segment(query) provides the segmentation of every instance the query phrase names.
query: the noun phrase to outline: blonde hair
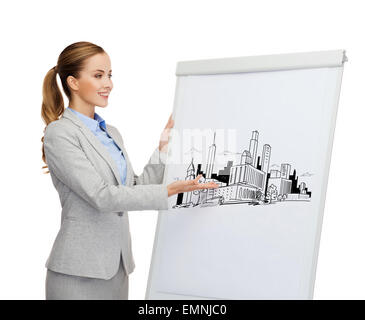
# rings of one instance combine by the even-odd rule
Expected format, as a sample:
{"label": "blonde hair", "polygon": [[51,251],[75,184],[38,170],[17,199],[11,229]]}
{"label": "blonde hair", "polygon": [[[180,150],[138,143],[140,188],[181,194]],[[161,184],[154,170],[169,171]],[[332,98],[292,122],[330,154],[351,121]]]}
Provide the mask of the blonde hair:
{"label": "blonde hair", "polygon": [[[62,94],[58,86],[56,77],[58,72],[60,78],[63,90],[68,99],[71,100],[71,92],[67,84],[67,77],[72,76],[79,79],[80,73],[84,66],[85,60],[99,53],[105,53],[104,49],[101,47],[89,42],[82,41],[74,43],[66,47],[60,54],[58,58],[57,65],[48,71],[44,79],[42,92],[43,98],[41,112],[41,116],[46,125],[42,133],[44,133],[49,123],[58,120],[65,110],[63,98]],[[48,168],[44,151],[44,135],[41,139],[42,145],[42,160],[46,165],[41,168],[43,169]],[[48,171],[43,173],[50,173]]]}

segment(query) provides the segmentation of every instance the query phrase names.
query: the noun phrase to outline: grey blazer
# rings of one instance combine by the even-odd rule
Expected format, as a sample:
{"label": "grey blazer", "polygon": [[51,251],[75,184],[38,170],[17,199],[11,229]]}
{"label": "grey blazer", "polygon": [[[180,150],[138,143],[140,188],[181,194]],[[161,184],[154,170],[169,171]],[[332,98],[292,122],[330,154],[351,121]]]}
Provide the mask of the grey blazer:
{"label": "grey blazer", "polygon": [[137,176],[134,172],[120,134],[116,128],[110,125],[106,125],[108,133],[120,148],[124,154],[127,164],[127,172],[126,185],[122,185],[117,167],[113,159],[107,150],[98,139],[80,119],[71,111],[66,108],[60,119],[50,123],[47,127],[44,136],[44,149],[47,162],[53,184],[58,192],[62,208],[60,229],[54,241],[52,249],[45,266],[54,271],[72,275],[104,279],[110,279],[117,273],[121,254],[124,268],[127,274],[133,272],[135,266],[131,248],[131,239],[129,227],[128,211],[139,210],[163,210],[168,208],[168,195],[167,186],[162,184],[165,166],[165,155],[156,148],[148,162],[145,166],[141,175]]}

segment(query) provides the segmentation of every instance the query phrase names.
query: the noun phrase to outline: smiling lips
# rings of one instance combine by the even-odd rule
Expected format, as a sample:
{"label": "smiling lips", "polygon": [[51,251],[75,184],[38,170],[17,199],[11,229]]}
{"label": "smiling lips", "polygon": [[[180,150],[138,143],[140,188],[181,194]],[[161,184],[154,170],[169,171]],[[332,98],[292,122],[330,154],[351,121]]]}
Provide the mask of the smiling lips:
{"label": "smiling lips", "polygon": [[99,95],[106,99],[108,99],[109,93],[108,92],[104,92],[102,93],[98,93]]}

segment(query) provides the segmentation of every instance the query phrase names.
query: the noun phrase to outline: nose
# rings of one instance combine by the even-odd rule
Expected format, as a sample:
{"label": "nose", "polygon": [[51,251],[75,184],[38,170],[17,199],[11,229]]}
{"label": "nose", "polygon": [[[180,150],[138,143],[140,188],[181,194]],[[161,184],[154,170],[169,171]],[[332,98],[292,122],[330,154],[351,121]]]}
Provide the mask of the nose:
{"label": "nose", "polygon": [[108,90],[111,90],[113,88],[113,84],[111,79],[109,78],[104,81],[104,85],[103,87]]}
{"label": "nose", "polygon": [[113,86],[111,85],[106,84],[104,85],[102,90],[105,91],[111,92],[110,91],[112,90]]}

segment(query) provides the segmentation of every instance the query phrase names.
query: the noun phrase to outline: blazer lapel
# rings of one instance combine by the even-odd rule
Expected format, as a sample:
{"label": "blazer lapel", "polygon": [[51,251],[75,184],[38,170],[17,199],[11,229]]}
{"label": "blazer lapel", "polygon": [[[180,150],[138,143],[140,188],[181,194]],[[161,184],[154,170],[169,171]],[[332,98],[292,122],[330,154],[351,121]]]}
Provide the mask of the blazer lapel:
{"label": "blazer lapel", "polygon": [[[89,141],[94,148],[104,159],[107,162],[119,184],[121,185],[120,175],[114,160],[111,156],[108,151],[105,147],[99,140],[81,120],[70,110],[66,108],[63,113],[62,117],[66,118],[72,121],[76,125],[78,126],[81,131]],[[118,146],[121,144],[119,142]]]}
{"label": "blazer lapel", "polygon": [[126,185],[129,185],[129,182],[131,178],[131,174],[132,172],[130,169],[129,159],[128,156],[125,151],[124,146],[122,142],[119,138],[117,134],[115,133],[113,128],[111,128],[107,123],[106,125],[107,131],[110,136],[121,150],[124,156],[126,163],[127,170],[126,177]]}

